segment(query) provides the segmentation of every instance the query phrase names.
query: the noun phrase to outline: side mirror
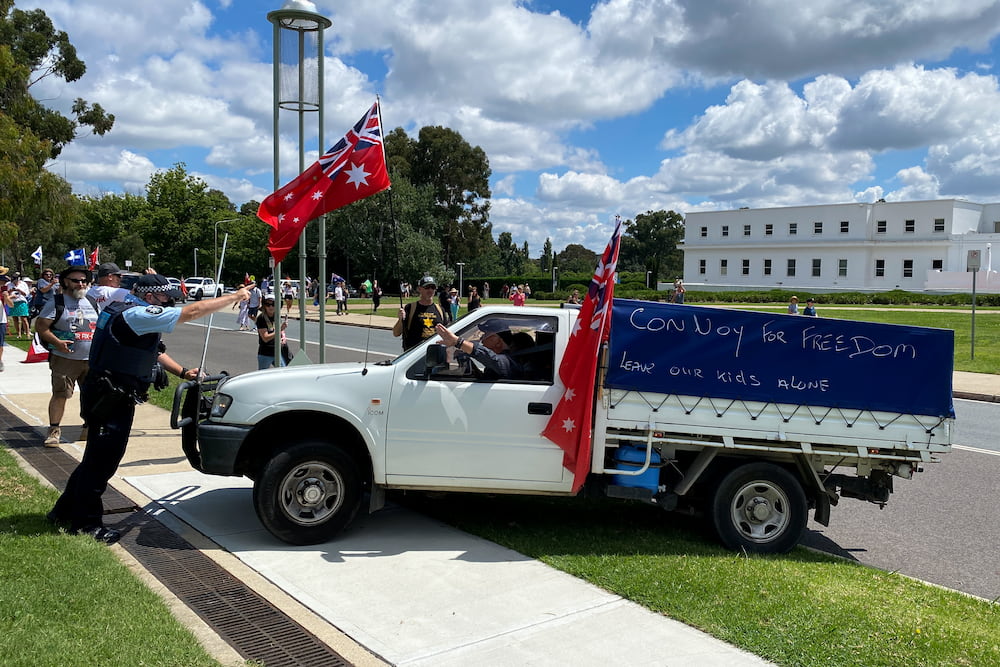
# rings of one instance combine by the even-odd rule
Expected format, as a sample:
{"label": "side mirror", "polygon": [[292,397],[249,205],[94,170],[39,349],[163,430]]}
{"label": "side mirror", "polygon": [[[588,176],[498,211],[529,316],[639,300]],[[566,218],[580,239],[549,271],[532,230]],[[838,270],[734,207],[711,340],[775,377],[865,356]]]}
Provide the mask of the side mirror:
{"label": "side mirror", "polygon": [[448,367],[447,348],[441,344],[432,344],[427,347],[425,354],[425,373],[428,378],[437,371],[446,370]]}

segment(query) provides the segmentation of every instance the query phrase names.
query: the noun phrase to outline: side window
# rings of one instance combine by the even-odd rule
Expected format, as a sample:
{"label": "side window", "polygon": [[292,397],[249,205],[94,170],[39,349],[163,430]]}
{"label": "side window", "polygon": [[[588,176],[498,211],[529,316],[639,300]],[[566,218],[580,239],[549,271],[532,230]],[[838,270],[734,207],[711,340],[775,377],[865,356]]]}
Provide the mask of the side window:
{"label": "side window", "polygon": [[[438,344],[429,346],[427,356],[408,370],[407,376],[415,379],[422,376],[428,379],[447,381],[553,384],[555,372],[555,340],[559,320],[553,317],[504,315],[498,318],[488,318],[454,331],[465,340],[478,343],[495,354],[509,358],[511,377],[500,377],[490,366],[488,359],[481,359]],[[499,334],[490,329],[500,329]]]}

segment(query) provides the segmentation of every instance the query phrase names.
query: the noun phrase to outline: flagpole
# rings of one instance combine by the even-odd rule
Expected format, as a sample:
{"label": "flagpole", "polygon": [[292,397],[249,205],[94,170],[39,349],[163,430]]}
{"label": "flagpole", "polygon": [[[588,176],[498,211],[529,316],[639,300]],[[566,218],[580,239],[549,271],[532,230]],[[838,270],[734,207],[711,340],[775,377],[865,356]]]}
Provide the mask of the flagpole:
{"label": "flagpole", "polygon": [[[319,304],[318,363],[325,363],[326,355],[326,275],[327,268],[326,231],[326,223],[327,217],[325,213],[318,217],[318,238],[317,249],[318,271],[317,299]],[[324,140],[325,104],[324,70],[325,72],[324,30],[317,30],[318,74],[318,110],[318,149],[321,156],[325,146]]]}

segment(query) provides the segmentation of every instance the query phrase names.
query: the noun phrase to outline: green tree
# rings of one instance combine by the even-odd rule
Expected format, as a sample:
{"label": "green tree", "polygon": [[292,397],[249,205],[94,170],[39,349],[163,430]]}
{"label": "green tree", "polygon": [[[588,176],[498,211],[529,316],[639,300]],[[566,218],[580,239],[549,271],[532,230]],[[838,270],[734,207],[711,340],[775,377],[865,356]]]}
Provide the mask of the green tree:
{"label": "green tree", "polygon": [[681,275],[683,268],[683,253],[676,247],[683,234],[683,217],[676,212],[659,210],[637,215],[634,220],[626,220],[620,259],[626,260],[622,267],[630,270],[651,271],[650,283],[654,285],[661,275],[668,277]]}
{"label": "green tree", "polygon": [[558,254],[555,261],[560,270],[560,274],[573,273],[580,273],[592,275],[597,265],[598,256],[595,252],[590,250],[579,244],[569,244],[563,251]]}
{"label": "green tree", "polygon": [[8,115],[19,125],[30,130],[38,137],[49,142],[49,157],[54,158],[60,154],[63,147],[74,139],[79,125],[89,126],[94,134],[103,135],[113,128],[114,116],[105,112],[99,104],[90,104],[81,98],[76,99],[71,108],[75,120],[41,104],[30,95],[30,87],[49,76],[59,77],[70,83],[79,80],[86,72],[86,65],[79,57],[66,32],[57,30],[42,9],[24,11],[14,8],[14,0],[0,0],[0,47],[7,47],[14,61],[27,75],[5,81],[0,88],[0,111]]}
{"label": "green tree", "polygon": [[[215,268],[216,250],[221,257],[224,234],[234,222],[215,225],[217,221],[239,219],[235,206],[220,191],[209,189],[206,183],[199,178],[188,174],[184,163],[178,163],[168,170],[153,174],[146,188],[149,214],[134,222],[134,227],[143,239],[149,251],[155,253],[155,265],[164,273],[178,273],[192,265],[194,248],[208,250],[210,259],[205,269],[199,268],[202,274],[209,274],[207,267]],[[223,267],[223,281],[230,284],[242,280],[248,268],[231,263],[227,258]],[[226,252],[229,257],[242,256],[243,249],[230,247]]]}
{"label": "green tree", "polygon": [[[54,253],[65,250],[75,239],[76,202],[72,195],[70,186],[65,180],[45,170],[43,166],[48,154],[48,143],[39,139],[30,131],[18,125],[5,114],[0,113],[0,247],[10,248],[11,263],[20,271],[25,272],[30,266],[30,254],[40,245],[45,253],[44,261],[48,262]],[[0,61],[3,60],[4,47],[0,47]]]}
{"label": "green tree", "polygon": [[492,229],[488,219],[491,193],[489,186],[491,171],[486,153],[479,147],[473,147],[457,132],[448,128],[433,126],[420,129],[418,140],[401,153],[400,158],[404,158],[409,151],[410,179],[416,186],[430,185],[434,194],[437,216],[441,223],[439,238],[443,250],[442,261],[448,267],[456,261],[466,261],[476,256],[492,241]]}
{"label": "green tree", "polygon": [[551,271],[551,267],[553,266],[553,249],[551,239],[547,237],[543,246],[543,250],[540,259],[540,268],[543,273]]}

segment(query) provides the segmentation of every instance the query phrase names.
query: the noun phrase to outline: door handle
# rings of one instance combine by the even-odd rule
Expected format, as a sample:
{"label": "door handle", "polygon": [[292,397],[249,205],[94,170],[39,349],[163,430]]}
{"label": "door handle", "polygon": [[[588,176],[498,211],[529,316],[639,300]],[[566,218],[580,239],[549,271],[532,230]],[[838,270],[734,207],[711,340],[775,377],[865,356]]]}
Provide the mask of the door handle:
{"label": "door handle", "polygon": [[552,415],[553,407],[551,403],[547,403],[529,402],[528,407],[528,414],[547,415]]}

